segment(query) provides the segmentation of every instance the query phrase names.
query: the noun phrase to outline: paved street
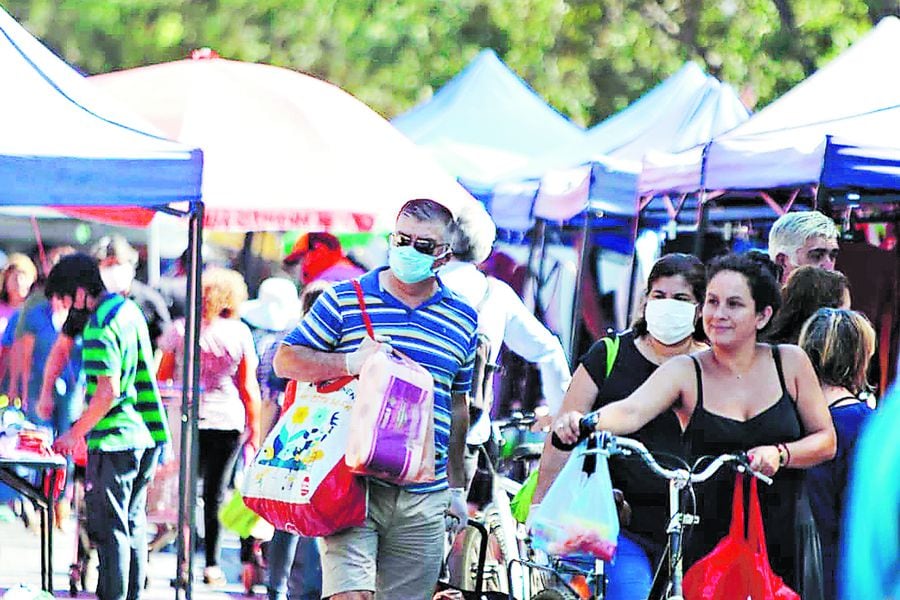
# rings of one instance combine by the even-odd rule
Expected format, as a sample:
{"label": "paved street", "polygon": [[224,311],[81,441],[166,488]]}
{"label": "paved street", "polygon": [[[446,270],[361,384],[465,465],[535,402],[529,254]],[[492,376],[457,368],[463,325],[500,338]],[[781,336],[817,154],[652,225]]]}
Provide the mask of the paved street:
{"label": "paved street", "polygon": [[[40,547],[38,534],[26,529],[20,519],[0,522],[0,594],[21,583],[39,590],[40,582]],[[223,567],[230,583],[226,587],[213,590],[202,583],[203,556],[198,554],[194,564],[195,583],[193,596],[200,600],[220,600],[245,597],[240,582],[240,569],[238,539],[226,532],[223,544]],[[55,530],[53,556],[54,573],[53,580],[56,597],[69,597],[69,565],[73,561],[75,544],[75,522],[72,518],[63,531]],[[151,554],[149,566],[149,586],[143,597],[149,600],[172,600],[176,595],[168,583],[175,573],[175,555],[173,551]],[[257,598],[264,597],[264,588],[257,587]],[[79,598],[95,598],[94,594],[80,593]],[[96,560],[91,566],[96,569]]]}

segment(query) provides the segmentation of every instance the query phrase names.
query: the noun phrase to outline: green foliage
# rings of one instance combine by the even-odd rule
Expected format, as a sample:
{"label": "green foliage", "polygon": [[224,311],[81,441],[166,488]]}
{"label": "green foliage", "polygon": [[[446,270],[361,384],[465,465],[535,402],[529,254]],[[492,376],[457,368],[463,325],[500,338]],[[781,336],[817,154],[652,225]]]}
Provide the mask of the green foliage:
{"label": "green foliage", "polygon": [[897,12],[897,4],[887,0],[352,0],[5,0],[4,8],[70,63],[90,74],[185,58],[194,48],[211,47],[224,57],[280,65],[313,74],[343,87],[386,116],[395,115],[426,99],[485,47],[494,48],[502,58],[556,108],[583,125],[591,125],[633,101],[690,59],[764,105],[782,94],[855,41],[881,17]]}

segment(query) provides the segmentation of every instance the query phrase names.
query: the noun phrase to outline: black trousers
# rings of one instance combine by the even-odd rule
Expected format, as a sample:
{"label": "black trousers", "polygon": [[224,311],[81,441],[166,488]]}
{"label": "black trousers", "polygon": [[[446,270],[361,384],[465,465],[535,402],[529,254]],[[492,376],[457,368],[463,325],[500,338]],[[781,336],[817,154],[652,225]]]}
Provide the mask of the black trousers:
{"label": "black trousers", "polygon": [[233,431],[201,429],[199,433],[199,465],[198,474],[203,483],[203,488],[205,539],[205,553],[206,567],[218,565],[221,551],[221,528],[218,515],[231,479],[240,448],[240,431]]}

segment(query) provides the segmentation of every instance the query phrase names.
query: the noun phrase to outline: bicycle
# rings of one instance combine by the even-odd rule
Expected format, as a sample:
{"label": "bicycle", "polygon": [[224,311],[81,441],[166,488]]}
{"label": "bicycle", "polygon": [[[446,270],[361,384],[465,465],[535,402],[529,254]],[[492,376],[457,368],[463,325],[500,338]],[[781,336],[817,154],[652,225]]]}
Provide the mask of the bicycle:
{"label": "bicycle", "polygon": [[[692,491],[694,485],[708,480],[724,466],[730,466],[740,472],[745,472],[770,485],[772,479],[750,468],[749,460],[745,453],[721,455],[712,459],[711,463],[698,473],[690,469],[669,469],[662,467],[642,443],[633,439],[614,435],[606,431],[596,431],[597,413],[591,413],[582,418],[580,425],[582,440],[593,436],[596,442],[596,448],[583,450],[581,454],[635,455],[643,461],[654,474],[669,481],[669,522],[667,527],[668,541],[664,560],[669,562],[668,582],[663,597],[667,600],[683,600],[682,589],[683,571],[681,545],[683,527],[699,524],[699,517],[682,511],[680,498],[682,490]],[[565,575],[576,573],[584,576],[589,583],[590,600],[604,600],[606,592],[606,579],[603,560],[596,559],[592,569],[583,569],[564,564],[559,558],[553,558],[550,566],[524,561],[513,561],[521,564],[523,568],[551,573],[563,579]],[[584,597],[566,583],[564,591],[555,589],[538,592],[530,600],[570,600]],[[556,448],[564,446],[554,433],[551,441]]]}
{"label": "bicycle", "polygon": [[[529,432],[536,421],[534,414],[516,412],[506,419],[493,421],[491,440],[500,447],[499,458],[493,459],[487,443],[480,445],[477,452],[483,457],[490,479],[489,499],[480,511],[480,519],[487,535],[486,542],[475,529],[466,529],[455,538],[448,559],[449,582],[455,587],[466,590],[480,589],[489,592],[503,592],[518,591],[523,597],[530,594],[536,583],[524,578],[511,577],[508,571],[509,562],[530,557],[530,549],[526,540],[527,532],[514,520],[509,501],[519,490],[522,484],[505,474],[522,466],[520,475],[527,477],[537,465],[543,446],[542,442],[522,440],[523,434],[508,440],[503,434],[508,431]],[[486,553],[482,557],[482,547]]]}

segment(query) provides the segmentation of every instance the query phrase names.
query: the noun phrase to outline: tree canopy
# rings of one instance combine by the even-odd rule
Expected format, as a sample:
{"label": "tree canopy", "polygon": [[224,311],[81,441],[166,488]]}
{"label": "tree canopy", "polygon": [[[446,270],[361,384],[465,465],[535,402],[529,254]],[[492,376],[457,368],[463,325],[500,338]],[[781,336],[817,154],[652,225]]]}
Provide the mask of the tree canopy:
{"label": "tree canopy", "polygon": [[307,72],[341,86],[389,118],[429,97],[485,47],[494,48],[503,60],[556,108],[582,125],[592,125],[628,104],[691,59],[736,88],[751,105],[769,103],[853,43],[883,16],[900,12],[898,0],[355,0],[36,0],[5,0],[4,7],[36,36],[85,73],[92,74],[185,58],[195,48],[210,47],[226,58],[267,63]]}

